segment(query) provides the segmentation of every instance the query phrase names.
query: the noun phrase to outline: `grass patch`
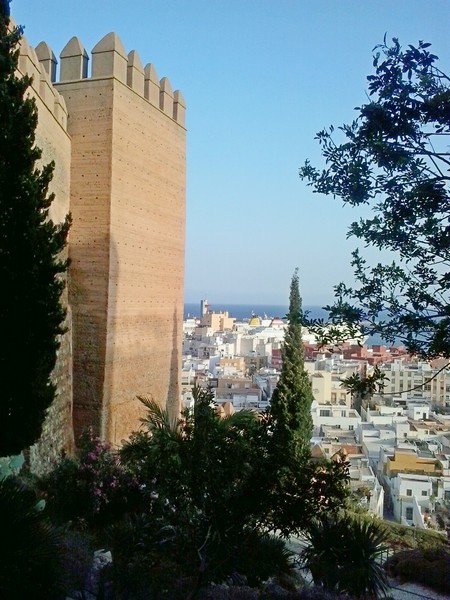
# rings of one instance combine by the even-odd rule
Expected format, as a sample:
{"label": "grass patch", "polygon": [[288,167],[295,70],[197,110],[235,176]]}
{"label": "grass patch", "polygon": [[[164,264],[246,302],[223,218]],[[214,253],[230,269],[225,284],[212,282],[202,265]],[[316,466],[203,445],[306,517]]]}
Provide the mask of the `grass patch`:
{"label": "grass patch", "polygon": [[388,545],[395,550],[410,549],[417,549],[425,551],[438,549],[447,550],[449,547],[447,540],[446,535],[432,530],[413,528],[396,523],[387,521],[382,522],[389,534]]}

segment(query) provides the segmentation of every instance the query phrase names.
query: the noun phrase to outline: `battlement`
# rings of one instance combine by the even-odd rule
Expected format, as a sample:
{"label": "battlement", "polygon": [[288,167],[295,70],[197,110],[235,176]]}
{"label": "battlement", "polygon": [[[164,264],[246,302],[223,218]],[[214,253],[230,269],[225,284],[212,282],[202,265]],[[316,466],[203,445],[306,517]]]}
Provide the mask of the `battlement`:
{"label": "battlement", "polygon": [[[23,37],[21,43],[19,69],[33,77],[33,87],[49,107],[53,102],[55,115],[65,127],[67,121],[67,112],[64,101],[53,84],[99,79],[114,78],[126,85],[143,98],[179,124],[184,127],[186,106],[181,90],[173,91],[169,79],[165,77],[159,79],[154,64],[148,63],[144,67],[137,51],[133,49],[127,54],[121,41],[116,33],[112,32],[102,38],[94,47],[90,57],[77,37],[72,37],[61,52],[60,57],[58,78],[58,62],[52,50],[44,41],[33,49]],[[91,64],[91,74],[89,78],[89,60]]]}
{"label": "battlement", "polygon": [[67,123],[68,113],[65,101],[61,94],[57,91],[52,82],[56,72],[56,59],[48,46],[42,42],[35,49],[30,46],[26,38],[22,37],[20,42],[19,65],[19,71],[31,77],[32,81],[31,87],[33,91],[40,99],[64,130],[67,130]]}

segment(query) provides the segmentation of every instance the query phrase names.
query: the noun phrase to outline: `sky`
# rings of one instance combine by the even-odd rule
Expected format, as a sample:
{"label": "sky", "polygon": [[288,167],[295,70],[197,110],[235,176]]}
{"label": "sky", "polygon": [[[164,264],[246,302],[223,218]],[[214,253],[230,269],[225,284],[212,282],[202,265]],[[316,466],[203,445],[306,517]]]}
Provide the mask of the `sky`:
{"label": "sky", "polygon": [[[12,0],[11,13],[17,23],[25,26],[25,35],[32,46],[46,40],[57,57],[72,35],[78,36],[88,53],[104,35],[115,30],[128,52],[135,48],[144,64],[153,62],[160,78],[167,75],[174,89],[181,89],[186,102],[187,154],[185,287],[185,302],[196,302],[206,296],[211,303],[287,304],[291,277],[298,266],[301,292],[305,305],[322,305],[332,301],[334,285],[341,281],[352,284],[350,254],[359,241],[345,238],[349,224],[361,216],[357,209],[343,207],[339,200],[315,194],[298,177],[299,168],[307,158],[316,166],[324,165],[314,134],[325,127],[349,123],[356,115],[354,108],[367,101],[366,77],[372,72],[372,49],[386,38],[398,37],[401,45],[417,44],[419,40],[429,41],[444,71],[450,71],[450,0],[139,0],[124,2],[105,0]],[[379,252],[369,248],[364,253],[372,262],[380,260]]]}

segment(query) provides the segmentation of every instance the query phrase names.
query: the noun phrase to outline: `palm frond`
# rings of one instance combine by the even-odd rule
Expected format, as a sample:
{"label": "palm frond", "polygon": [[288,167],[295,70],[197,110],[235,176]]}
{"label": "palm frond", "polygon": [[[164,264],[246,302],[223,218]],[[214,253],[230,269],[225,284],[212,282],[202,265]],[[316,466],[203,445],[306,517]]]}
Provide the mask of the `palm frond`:
{"label": "palm frond", "polygon": [[147,429],[151,432],[155,430],[164,430],[168,432],[177,433],[179,432],[179,420],[175,417],[171,415],[167,409],[161,407],[153,398],[146,396],[137,396],[138,400],[146,407],[148,411],[146,417],[140,418],[140,422],[147,427]]}

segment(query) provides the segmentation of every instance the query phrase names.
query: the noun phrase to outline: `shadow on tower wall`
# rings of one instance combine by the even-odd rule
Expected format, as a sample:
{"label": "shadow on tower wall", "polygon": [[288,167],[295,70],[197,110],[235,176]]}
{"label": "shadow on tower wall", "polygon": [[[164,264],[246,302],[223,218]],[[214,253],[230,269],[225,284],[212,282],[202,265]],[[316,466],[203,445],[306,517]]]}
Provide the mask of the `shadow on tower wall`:
{"label": "shadow on tower wall", "polygon": [[98,271],[98,248],[109,248],[109,234],[98,236],[95,244],[79,244],[71,248],[71,264],[69,276],[69,300],[72,306],[73,316],[73,421],[76,441],[86,427],[92,427],[95,435],[102,435],[103,394],[106,360],[107,326],[109,279],[109,272],[107,266],[104,273]]}

